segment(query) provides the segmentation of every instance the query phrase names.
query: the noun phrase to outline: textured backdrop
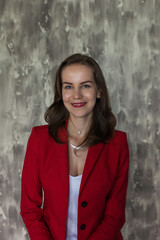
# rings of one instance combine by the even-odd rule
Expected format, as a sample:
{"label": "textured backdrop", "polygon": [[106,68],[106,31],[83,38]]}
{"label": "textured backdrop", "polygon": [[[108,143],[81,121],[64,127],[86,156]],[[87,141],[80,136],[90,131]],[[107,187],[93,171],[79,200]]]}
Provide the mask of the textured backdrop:
{"label": "textured backdrop", "polygon": [[118,120],[117,128],[127,131],[130,150],[130,172],[126,212],[126,223],[123,229],[124,240],[160,240],[160,107],[160,0],[81,0],[53,0],[0,0],[0,124],[0,240],[27,240],[27,234],[19,213],[20,195],[20,185],[21,173],[27,140],[32,127],[36,125],[44,124],[43,115],[46,109],[53,101],[52,89],[53,85],[52,80],[55,75],[55,70],[64,58],[76,52],[86,53],[97,59],[103,70],[110,93],[113,110]]}

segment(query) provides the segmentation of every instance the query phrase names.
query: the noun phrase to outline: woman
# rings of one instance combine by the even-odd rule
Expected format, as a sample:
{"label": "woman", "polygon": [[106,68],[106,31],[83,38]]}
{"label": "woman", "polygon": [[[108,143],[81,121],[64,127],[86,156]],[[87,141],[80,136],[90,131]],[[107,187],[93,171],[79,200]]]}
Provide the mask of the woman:
{"label": "woman", "polygon": [[[119,240],[123,239],[120,231],[125,221],[125,211],[126,193],[128,178],[128,169],[129,155],[126,134],[123,132],[115,130],[116,120],[111,110],[109,99],[104,77],[100,68],[96,61],[90,57],[80,54],[75,54],[65,59],[62,63],[57,71],[55,85],[55,95],[53,104],[49,107],[45,114],[45,118],[48,123],[48,125],[33,128],[29,139],[23,168],[22,179],[21,214],[24,222],[28,230],[31,240],[76,240]],[[42,206],[42,188],[44,195],[44,202]]]}

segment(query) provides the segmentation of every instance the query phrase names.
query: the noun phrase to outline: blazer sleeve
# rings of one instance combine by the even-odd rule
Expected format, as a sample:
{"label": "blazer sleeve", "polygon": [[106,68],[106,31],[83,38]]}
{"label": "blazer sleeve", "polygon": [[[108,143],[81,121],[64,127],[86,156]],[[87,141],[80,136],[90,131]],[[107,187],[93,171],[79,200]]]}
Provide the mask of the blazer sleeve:
{"label": "blazer sleeve", "polygon": [[41,183],[39,177],[39,158],[38,154],[37,135],[36,130],[34,127],[29,138],[25,157],[22,174],[21,191],[21,215],[30,236],[31,240],[49,240],[53,239],[50,234],[49,230],[45,222],[43,215],[43,209],[41,208],[42,204],[42,188]]}
{"label": "blazer sleeve", "polygon": [[128,182],[128,178],[129,158],[129,152],[126,134],[124,133],[123,137],[121,139],[121,150],[119,156],[119,163],[116,178],[113,187],[109,196],[106,201],[106,205],[105,210],[104,217],[101,223],[90,237],[88,240],[117,240],[122,239],[122,237],[120,231],[125,222],[125,212],[126,198],[126,194]]}

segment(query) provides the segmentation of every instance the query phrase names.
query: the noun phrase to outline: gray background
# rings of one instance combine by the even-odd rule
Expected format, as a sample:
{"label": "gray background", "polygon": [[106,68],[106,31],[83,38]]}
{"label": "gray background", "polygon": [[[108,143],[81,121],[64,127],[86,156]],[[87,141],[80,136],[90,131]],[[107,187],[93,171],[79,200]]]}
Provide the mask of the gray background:
{"label": "gray background", "polygon": [[28,136],[33,126],[44,124],[43,115],[46,109],[53,102],[52,83],[57,67],[64,58],[76,52],[81,52],[90,55],[96,59],[102,67],[110,93],[113,110],[118,120],[117,128],[122,130],[127,131],[130,150],[130,171],[126,213],[126,222],[123,232],[124,240],[160,240],[160,122],[159,118],[160,88],[160,0],[67,0],[25,0],[0,0],[0,134],[0,240],[23,240],[28,238],[19,213],[21,172]]}

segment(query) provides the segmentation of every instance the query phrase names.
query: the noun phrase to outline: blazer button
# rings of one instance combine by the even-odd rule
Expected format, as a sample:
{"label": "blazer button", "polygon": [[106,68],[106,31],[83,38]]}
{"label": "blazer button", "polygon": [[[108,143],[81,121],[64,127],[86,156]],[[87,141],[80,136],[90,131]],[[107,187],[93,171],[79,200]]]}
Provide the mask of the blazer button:
{"label": "blazer button", "polygon": [[86,207],[87,206],[87,202],[85,201],[84,200],[81,204],[82,207]]}
{"label": "blazer button", "polygon": [[84,230],[86,227],[85,223],[84,225],[83,223],[80,227],[81,230]]}

